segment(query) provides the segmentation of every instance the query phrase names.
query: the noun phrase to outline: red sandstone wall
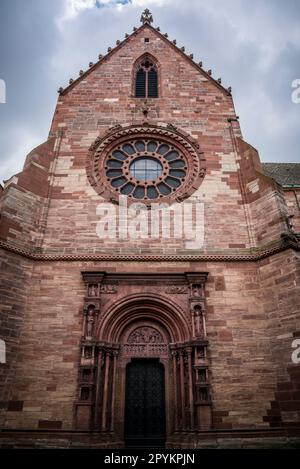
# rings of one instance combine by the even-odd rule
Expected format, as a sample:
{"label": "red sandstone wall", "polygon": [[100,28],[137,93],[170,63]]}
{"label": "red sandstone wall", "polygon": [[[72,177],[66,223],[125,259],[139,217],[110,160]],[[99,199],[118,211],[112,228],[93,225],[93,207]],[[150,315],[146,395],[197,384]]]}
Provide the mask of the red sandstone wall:
{"label": "red sandstone wall", "polygon": [[[97,137],[105,135],[111,126],[117,123],[124,124],[141,123],[145,120],[142,111],[142,101],[132,97],[133,64],[143,53],[148,51],[156,57],[160,65],[161,96],[159,100],[150,100],[150,122],[159,124],[170,122],[192,135],[199,143],[206,156],[208,169],[206,178],[195,196],[205,203],[206,248],[211,250],[246,248],[249,242],[237,171],[236,154],[234,150],[228,117],[234,117],[235,113],[232,98],[215,85],[173,47],[150,29],[146,28],[133,37],[121,48],[111,55],[80,82],[59,98],[57,109],[51,131],[63,130],[64,134],[56,166],[52,197],[44,243],[44,247],[51,250],[86,249],[111,249],[115,252],[127,250],[139,252],[139,248],[154,249],[167,247],[173,251],[184,247],[182,241],[156,241],[149,244],[148,240],[136,243],[102,242],[95,234],[97,220],[96,209],[101,199],[94,191],[87,180],[85,166],[88,149]],[[235,124],[235,135],[240,136],[239,127]],[[144,44],[144,37],[150,37],[150,43]],[[76,239],[71,235],[76,227]]]}
{"label": "red sandstone wall", "polygon": [[300,192],[299,188],[295,188],[295,189],[286,190],[285,188],[284,192],[284,196],[289,213],[289,215],[293,215],[294,216],[293,220],[294,228],[297,233],[300,233]]}
{"label": "red sandstone wall", "polygon": [[270,341],[272,360],[272,368],[276,374],[277,385],[272,402],[272,412],[268,412],[267,420],[275,425],[282,422],[287,427],[299,426],[300,418],[300,365],[292,363],[292,354],[294,350],[291,345],[295,339],[300,337],[300,266],[298,253],[290,251],[267,258],[260,262],[260,279],[262,290],[262,300],[264,308],[264,313],[268,322],[268,326],[266,330],[270,337]]}
{"label": "red sandstone wall", "polygon": [[[164,38],[152,29],[147,27],[138,31],[123,45],[110,54],[86,76],[59,97],[50,133],[50,140],[29,155],[24,170],[3,194],[1,206],[0,238],[22,246],[37,246],[58,253],[83,252],[138,252],[142,249],[166,253],[186,250],[182,239],[132,242],[115,240],[103,241],[96,235],[96,225],[99,220],[96,211],[98,204],[104,201],[96,193],[87,180],[85,165],[89,147],[99,135],[103,137],[114,124],[141,124],[144,120],[143,101],[132,97],[133,64],[146,51],[158,58],[160,74],[160,98],[149,100],[150,109],[149,118],[151,123],[173,123],[197,140],[207,160],[207,174],[202,184],[191,200],[204,202],[205,206],[205,250],[211,252],[229,250],[235,251],[275,241],[286,228],[284,220],[286,209],[283,197],[271,181],[261,175],[259,157],[253,148],[241,141],[237,146],[234,139],[241,136],[239,125],[227,121],[236,116],[232,98]],[[149,43],[144,42],[145,37],[150,39]]]}
{"label": "red sandstone wall", "polygon": [[208,301],[207,326],[211,363],[213,402],[213,427],[218,429],[239,428],[258,428],[269,425],[264,423],[262,417],[266,411],[274,384],[274,377],[269,338],[267,331],[268,323],[262,302],[263,293],[260,288],[259,272],[255,263],[209,264]]}
{"label": "red sandstone wall", "polygon": [[42,238],[47,210],[50,184],[50,176],[51,164],[54,158],[54,150],[55,138],[50,138],[49,140],[32,151],[27,157],[23,171],[15,176],[7,182],[0,201],[0,240],[6,241],[23,249],[27,248],[40,247]]}
{"label": "red sandstone wall", "polygon": [[[100,271],[104,270],[122,272],[147,272],[154,273],[166,271],[210,271],[207,289],[207,330],[208,334],[214,418],[213,423],[215,428],[268,427],[268,423],[263,421],[274,395],[277,379],[274,375],[268,326],[268,320],[262,300],[264,295],[259,287],[258,272],[255,263],[217,263],[208,265],[203,263],[181,263],[176,266],[172,263],[143,263],[143,265],[136,263],[100,263],[53,263],[36,263],[33,271],[31,292],[27,304],[26,319],[23,323],[19,354],[17,363],[14,367],[14,382],[10,400],[22,402],[22,410],[18,412],[10,411],[5,414],[5,426],[9,428],[36,428],[51,421],[51,425],[69,429],[73,426],[73,405],[77,395],[78,364],[80,349],[79,345],[82,328],[82,310],[85,291],[80,271],[97,267]],[[179,294],[172,299],[180,305],[181,299]],[[145,291],[153,292],[149,286]],[[101,314],[105,314],[105,304]]]}
{"label": "red sandstone wall", "polygon": [[[132,64],[147,49],[156,56],[161,65],[162,98],[151,102],[150,118],[153,123],[171,122],[192,135],[199,143],[207,159],[207,176],[195,196],[205,203],[205,247],[207,251],[237,250],[276,241],[285,229],[284,217],[286,209],[282,195],[270,180],[261,175],[257,154],[247,144],[235,148],[228,118],[235,116],[232,100],[189,63],[151,30],[143,30],[126,44],[59,100],[51,131],[52,140],[28,157],[24,170],[4,192],[1,201],[2,224],[0,228],[0,238],[23,247],[42,247],[46,250],[60,253],[113,252],[140,252],[141,248],[153,252],[182,253],[182,241],[121,243],[111,242],[102,243],[96,235],[96,207],[101,199],[87,181],[85,166],[88,148],[99,135],[104,135],[112,125],[141,122],[140,102],[131,97]],[[84,287],[80,271],[92,267],[105,270],[150,272],[200,270],[209,272],[207,326],[211,364],[212,391],[215,428],[269,426],[263,418],[274,400],[277,383],[288,378],[289,342],[299,322],[299,258],[290,251],[269,258],[259,263],[164,263],[156,264],[110,263],[34,263],[3,251],[1,261],[3,315],[2,320],[3,336],[8,338],[9,364],[0,368],[3,377],[2,400],[10,402],[8,411],[1,414],[7,428],[36,428],[51,420],[54,426],[70,429],[73,424],[73,404],[76,398]],[[240,137],[239,127],[235,124],[234,136]],[[63,132],[62,140],[58,137],[54,150],[54,137]],[[149,47],[142,41],[145,36],[150,37]]]}
{"label": "red sandstone wall", "polygon": [[262,246],[280,238],[281,234],[287,232],[287,225],[286,220],[289,215],[284,194],[279,185],[275,183],[272,179],[265,176],[262,169],[258,153],[252,146],[238,138],[238,146],[240,169],[240,177],[242,182],[246,216],[248,223],[249,234],[252,246]]}
{"label": "red sandstone wall", "polygon": [[32,270],[32,262],[19,256],[7,252],[1,249],[0,254],[0,338],[5,341],[6,347],[6,364],[0,364],[0,426],[4,421],[4,414],[9,400],[12,409],[16,404],[11,401],[16,401],[12,392],[14,386],[18,363],[22,351],[20,344],[23,327],[26,322],[26,313]]}

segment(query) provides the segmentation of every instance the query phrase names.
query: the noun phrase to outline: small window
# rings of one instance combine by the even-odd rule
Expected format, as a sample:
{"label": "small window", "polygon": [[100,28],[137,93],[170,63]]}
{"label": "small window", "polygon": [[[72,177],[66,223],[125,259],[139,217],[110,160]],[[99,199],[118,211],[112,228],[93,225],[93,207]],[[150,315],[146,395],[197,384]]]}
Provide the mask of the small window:
{"label": "small window", "polygon": [[150,39],[149,38],[145,38],[145,43],[149,43],[150,41]]}
{"label": "small window", "polygon": [[136,74],[135,95],[138,98],[158,98],[158,75],[157,70],[155,64],[151,60],[145,59],[140,65],[138,69]]}

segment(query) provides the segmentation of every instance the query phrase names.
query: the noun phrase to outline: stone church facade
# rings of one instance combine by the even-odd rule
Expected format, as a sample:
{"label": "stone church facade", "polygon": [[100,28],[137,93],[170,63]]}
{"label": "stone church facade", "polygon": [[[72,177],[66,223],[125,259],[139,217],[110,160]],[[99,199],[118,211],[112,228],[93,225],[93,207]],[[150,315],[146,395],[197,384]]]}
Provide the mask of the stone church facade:
{"label": "stone church facade", "polygon": [[[6,347],[6,363],[0,364],[0,445],[53,445],[101,447],[121,447],[134,444],[189,448],[228,440],[285,442],[300,439],[300,365],[292,360],[293,346],[300,337],[299,193],[300,189],[299,165],[262,165],[256,150],[243,140],[231,93],[187,53],[152,24],[153,18],[147,10],[142,16],[142,25],[102,56],[66,88],[61,88],[48,140],[28,154],[23,171],[6,181],[0,195],[1,303],[1,337]],[[171,232],[163,233],[163,223],[171,223]],[[104,235],[99,220],[107,219]],[[129,218],[136,208],[138,222]],[[158,204],[164,204],[159,212],[152,211]]]}

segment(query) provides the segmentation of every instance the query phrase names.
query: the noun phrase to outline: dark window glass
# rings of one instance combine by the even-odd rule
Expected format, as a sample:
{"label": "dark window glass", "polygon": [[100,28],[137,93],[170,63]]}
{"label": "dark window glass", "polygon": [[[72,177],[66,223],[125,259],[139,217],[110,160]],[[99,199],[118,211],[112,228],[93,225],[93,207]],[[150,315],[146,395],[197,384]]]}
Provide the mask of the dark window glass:
{"label": "dark window glass", "polygon": [[158,193],[156,188],[153,186],[147,188],[147,197],[150,199],[156,199],[158,197]]}
{"label": "dark window glass", "polygon": [[181,168],[185,167],[185,162],[182,160],[176,160],[178,161],[173,161],[169,163],[170,167],[173,169]]}
{"label": "dark window glass", "polygon": [[158,96],[158,80],[157,71],[155,70],[151,70],[148,74],[148,97],[153,98],[157,98]]}
{"label": "dark window glass", "polygon": [[111,178],[120,176],[122,175],[122,171],[120,170],[108,170],[106,174],[107,174],[107,177]]}
{"label": "dark window glass", "polygon": [[121,168],[123,165],[123,163],[119,161],[114,160],[110,160],[107,162],[107,166],[110,168]]}
{"label": "dark window glass", "polygon": [[157,186],[159,190],[162,195],[169,195],[171,193],[171,189],[165,184],[163,183],[159,183],[161,184],[157,184],[159,185]]}
{"label": "dark window glass", "polygon": [[146,96],[146,72],[142,70],[140,70],[137,72],[136,79],[136,97],[141,98],[145,98]]}
{"label": "dark window glass", "polygon": [[157,143],[155,142],[149,142],[147,146],[147,151],[150,152],[154,153],[156,151],[157,147]]}
{"label": "dark window glass", "polygon": [[170,175],[173,176],[181,178],[184,178],[186,175],[185,171],[179,170],[170,170]]}
{"label": "dark window glass", "polygon": [[164,155],[169,149],[170,147],[168,145],[164,145],[164,144],[160,146],[158,150],[158,152],[160,155]]}
{"label": "dark window glass", "polygon": [[133,185],[135,184],[130,183],[126,184],[123,188],[122,186],[121,193],[124,195],[129,195],[131,193],[135,186]]}
{"label": "dark window glass", "polygon": [[120,187],[126,183],[127,182],[126,178],[122,177],[121,177],[117,179],[115,179],[111,182],[112,186],[116,188]]}
{"label": "dark window glass", "polygon": [[135,85],[135,96],[138,98],[158,98],[158,73],[154,64],[154,63],[148,60],[146,60],[141,63],[139,68],[136,74]]}
{"label": "dark window glass", "polygon": [[134,192],[133,195],[135,198],[140,199],[144,198],[145,194],[145,188],[141,186],[137,186],[137,187]]}
{"label": "dark window glass", "polygon": [[173,188],[178,188],[181,184],[181,183],[178,179],[174,179],[170,177],[167,177],[165,181],[167,184]]}
{"label": "dark window glass", "polygon": [[145,150],[145,143],[143,141],[139,141],[135,143],[136,150],[139,152],[144,152]]}
{"label": "dark window glass", "polygon": [[124,161],[127,159],[127,156],[122,153],[123,152],[118,151],[114,151],[112,154],[113,157],[119,160]]}
{"label": "dark window glass", "polygon": [[179,157],[179,153],[175,151],[172,151],[170,152],[165,156],[166,160],[171,161],[178,158]]}
{"label": "dark window glass", "polygon": [[128,144],[125,144],[123,147],[123,151],[130,155],[133,155],[135,152],[135,150],[132,145]]}

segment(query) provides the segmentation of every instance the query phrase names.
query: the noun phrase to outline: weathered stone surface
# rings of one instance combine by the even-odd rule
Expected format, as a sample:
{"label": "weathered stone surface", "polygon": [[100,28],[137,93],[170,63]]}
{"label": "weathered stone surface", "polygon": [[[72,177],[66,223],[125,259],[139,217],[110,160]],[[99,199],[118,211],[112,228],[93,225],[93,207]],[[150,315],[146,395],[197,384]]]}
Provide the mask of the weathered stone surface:
{"label": "weathered stone surface", "polygon": [[[32,435],[3,436],[2,445],[22,447],[28,445],[61,447],[123,445],[125,386],[126,365],[144,349],[146,355],[159,358],[165,367],[167,395],[167,438],[169,447],[237,446],[250,447],[255,439],[260,446],[293,444],[300,426],[299,365],[291,363],[292,341],[299,336],[300,312],[300,279],[299,246],[286,221],[289,215],[295,214],[295,231],[299,230],[299,210],[296,191],[284,190],[263,174],[258,153],[242,139],[231,96],[218,84],[149,24],[145,24],[60,94],[48,141],[29,154],[23,171],[8,181],[0,195],[1,289],[0,339],[6,340],[7,364],[0,364],[0,424],[4,429],[33,430]],[[90,184],[86,170],[91,145],[114,129],[145,126],[145,105],[148,112],[147,122],[159,126],[171,124],[192,137],[204,155],[207,171],[202,183],[189,200],[204,203],[204,246],[189,251],[183,238],[131,239],[100,239],[97,235],[97,207],[110,203],[98,194]],[[159,64],[159,98],[145,102],[134,97],[133,72],[136,61],[146,52],[154,56]],[[147,343],[125,343],[133,325],[153,331]],[[240,431],[240,440],[232,443],[222,437],[222,430]],[[103,430],[102,434],[82,438],[71,432],[76,430]],[[120,235],[120,218],[116,218],[116,234]],[[217,432],[199,437],[198,430]],[[58,431],[52,440],[46,430]],[[184,436],[185,424],[192,433]],[[182,434],[174,436],[177,424]],[[155,345],[155,334],[162,339]],[[111,214],[118,209],[110,204]],[[245,431],[254,432],[253,440]]]}

